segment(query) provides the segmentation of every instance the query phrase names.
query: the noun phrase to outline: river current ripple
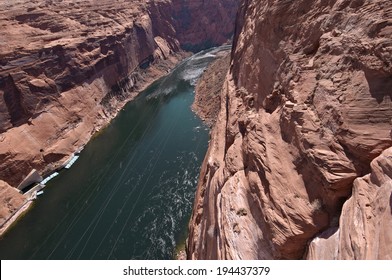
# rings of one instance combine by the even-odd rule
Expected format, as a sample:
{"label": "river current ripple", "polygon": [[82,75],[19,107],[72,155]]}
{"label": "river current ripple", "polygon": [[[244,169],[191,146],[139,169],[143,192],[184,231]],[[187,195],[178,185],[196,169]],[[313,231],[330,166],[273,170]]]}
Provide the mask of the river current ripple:
{"label": "river current ripple", "polygon": [[12,227],[0,241],[0,255],[2,259],[171,259],[175,250],[186,239],[186,230],[193,204],[200,167],[208,145],[208,129],[190,109],[194,96],[194,85],[208,64],[215,59],[218,53],[227,47],[221,47],[198,53],[185,60],[166,76],[151,85],[133,101],[129,102],[109,126],[104,129],[86,145],[78,160],[71,169],[62,171],[59,176],[49,182],[43,194],[38,198],[33,207],[16,225]]}

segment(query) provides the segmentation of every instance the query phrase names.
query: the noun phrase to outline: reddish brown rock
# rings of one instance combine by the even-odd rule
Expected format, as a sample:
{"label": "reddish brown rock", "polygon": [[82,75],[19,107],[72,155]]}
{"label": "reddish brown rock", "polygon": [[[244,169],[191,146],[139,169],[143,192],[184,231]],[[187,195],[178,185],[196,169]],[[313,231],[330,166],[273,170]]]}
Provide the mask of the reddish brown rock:
{"label": "reddish brown rock", "polygon": [[353,190],[353,194],[344,205],[340,219],[339,228],[334,235],[330,236],[323,234],[317,237],[311,242],[307,256],[308,259],[392,259],[392,161],[392,147],[386,150],[371,163],[371,173],[354,181]]}
{"label": "reddish brown rock", "polygon": [[14,188],[9,185],[4,181],[0,180],[0,234],[2,231],[4,226],[12,217],[27,201],[26,197],[21,194]]}
{"label": "reddish brown rock", "polygon": [[217,118],[220,108],[220,92],[222,88],[225,78],[229,68],[230,62],[230,56],[228,51],[225,51],[220,54],[218,54],[220,57],[210,64],[206,70],[199,79],[195,88],[195,99],[192,105],[192,109],[197,113],[200,118],[210,126],[213,126]]}
{"label": "reddish brown rock", "polygon": [[[371,172],[371,161],[392,145],[392,59],[390,55],[392,44],[392,4],[388,1],[308,1],[264,1],[242,0],[237,22],[232,55],[232,65],[221,92],[221,110],[211,136],[210,146],[203,165],[190,224],[187,251],[188,259],[303,259],[308,244],[314,237],[328,229],[319,239],[331,238],[330,245],[339,239],[339,257],[346,259],[355,258],[390,258],[390,237],[387,233],[392,216],[381,197],[390,197],[392,191],[388,186],[379,190],[376,177],[388,178],[388,163],[382,164],[376,170],[373,162],[372,171],[380,175],[365,176]],[[380,213],[379,219],[386,227],[370,223],[368,228],[354,233],[353,222],[363,220],[362,224],[367,227],[361,207],[355,206],[359,189],[363,189],[365,209],[375,214]],[[313,255],[319,258],[333,255],[337,247],[332,246]],[[345,205],[341,216],[342,205],[353,193],[353,197]],[[354,242],[355,248],[348,248],[350,240]],[[371,243],[371,247],[367,253],[365,247]],[[361,233],[367,235],[361,240]]]}

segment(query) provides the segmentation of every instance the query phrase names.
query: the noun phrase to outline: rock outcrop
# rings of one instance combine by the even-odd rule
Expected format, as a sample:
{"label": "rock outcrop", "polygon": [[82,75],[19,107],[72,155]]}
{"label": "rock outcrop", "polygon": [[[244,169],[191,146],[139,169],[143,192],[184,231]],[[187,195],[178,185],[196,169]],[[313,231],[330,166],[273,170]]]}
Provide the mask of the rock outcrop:
{"label": "rock outcrop", "polygon": [[4,181],[0,180],[0,233],[2,227],[11,219],[12,215],[22,207],[27,201],[26,197],[20,193],[14,188],[9,185]]}
{"label": "rock outcrop", "polygon": [[311,242],[307,256],[308,259],[392,259],[392,236],[391,232],[392,226],[392,148],[389,148],[371,162],[371,173],[354,181],[352,195],[343,206],[342,214],[340,218],[339,227],[334,229],[328,233],[324,233],[317,237]]}
{"label": "rock outcrop", "polygon": [[195,88],[195,99],[192,105],[192,110],[206,123],[211,127],[213,126],[216,120],[220,110],[220,93],[228,70],[230,65],[230,53],[225,51],[222,55],[209,65],[198,81]]}
{"label": "rock outcrop", "polygon": [[0,1],[0,38],[0,178],[15,188],[32,169],[37,169],[41,174],[57,168],[71,154],[86,143],[93,133],[108,122],[125,102],[131,99],[145,86],[165,73],[185,56],[181,49],[188,47],[194,49],[206,45],[219,45],[228,40],[234,29],[234,16],[239,0],[194,1],[166,0],[144,1],[101,1],[85,0],[76,2],[72,1]]}
{"label": "rock outcrop", "polygon": [[314,1],[243,0],[237,18],[231,65],[221,92],[220,112],[212,133],[210,145],[202,169],[189,228],[187,255],[188,259],[282,259],[325,258],[360,259],[391,258],[391,175],[392,115],[392,4],[388,1],[352,0],[336,0]]}

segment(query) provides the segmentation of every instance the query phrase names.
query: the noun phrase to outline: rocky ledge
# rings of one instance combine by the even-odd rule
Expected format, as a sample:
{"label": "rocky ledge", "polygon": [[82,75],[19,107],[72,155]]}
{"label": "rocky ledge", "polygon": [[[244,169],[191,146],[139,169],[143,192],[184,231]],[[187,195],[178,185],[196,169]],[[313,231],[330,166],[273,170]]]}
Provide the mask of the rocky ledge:
{"label": "rocky ledge", "polygon": [[190,225],[187,252],[188,259],[391,259],[392,217],[392,159],[391,155],[392,135],[392,2],[367,0],[288,1],[272,0],[242,0],[237,20],[230,68],[221,91],[219,116],[213,130],[209,149],[203,164]]}
{"label": "rocky ledge", "polygon": [[[183,49],[197,50],[201,47],[219,45],[227,41],[233,32],[235,14],[238,6],[238,0],[190,1],[173,0],[135,1],[84,0],[75,2],[67,0],[39,1],[0,1],[0,179],[6,182],[2,188],[17,187],[28,173],[34,169],[43,175],[61,166],[71,154],[84,145],[96,131],[109,122],[123,105],[151,82],[164,74],[185,56]],[[16,209],[20,204],[11,204],[8,209]]]}
{"label": "rocky ledge", "polygon": [[228,51],[225,51],[218,55],[219,57],[213,62],[212,62],[204,72],[198,81],[195,88],[195,99],[192,105],[192,110],[207,124],[211,127],[213,126],[216,120],[220,110],[220,94],[230,63],[230,55]]}

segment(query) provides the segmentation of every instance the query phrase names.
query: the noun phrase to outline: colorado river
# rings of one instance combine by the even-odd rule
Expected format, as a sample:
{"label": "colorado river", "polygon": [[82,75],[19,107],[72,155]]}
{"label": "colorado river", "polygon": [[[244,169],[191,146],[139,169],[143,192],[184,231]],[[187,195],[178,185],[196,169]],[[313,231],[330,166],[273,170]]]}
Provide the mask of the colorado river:
{"label": "colorado river", "polygon": [[213,50],[202,52],[187,59],[179,65],[169,74],[152,85],[124,108],[108,127],[103,130],[86,145],[79,158],[71,169],[63,171],[47,184],[43,194],[36,200],[31,210],[8,231],[0,242],[0,259],[171,259],[177,245],[185,240],[186,230],[192,207],[200,167],[208,145],[208,129],[190,109],[193,99],[194,83],[221,47]]}

